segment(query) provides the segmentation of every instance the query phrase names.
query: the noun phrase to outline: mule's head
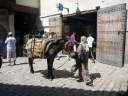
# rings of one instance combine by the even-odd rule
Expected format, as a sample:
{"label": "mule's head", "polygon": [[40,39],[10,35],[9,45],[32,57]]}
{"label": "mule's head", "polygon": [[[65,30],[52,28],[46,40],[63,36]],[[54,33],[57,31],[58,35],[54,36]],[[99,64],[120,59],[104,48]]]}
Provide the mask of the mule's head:
{"label": "mule's head", "polygon": [[74,57],[75,54],[72,42],[70,40],[65,43],[65,48],[64,48],[67,53],[68,51],[68,54],[72,57]]}

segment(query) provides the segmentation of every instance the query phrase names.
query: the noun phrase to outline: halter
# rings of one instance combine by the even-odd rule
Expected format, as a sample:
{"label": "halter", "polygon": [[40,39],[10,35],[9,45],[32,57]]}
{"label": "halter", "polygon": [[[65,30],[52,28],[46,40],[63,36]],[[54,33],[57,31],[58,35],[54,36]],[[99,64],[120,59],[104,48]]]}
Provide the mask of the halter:
{"label": "halter", "polygon": [[72,49],[68,50],[68,44],[72,42],[70,40],[66,42],[65,45],[66,50],[70,56],[70,52],[71,50]]}

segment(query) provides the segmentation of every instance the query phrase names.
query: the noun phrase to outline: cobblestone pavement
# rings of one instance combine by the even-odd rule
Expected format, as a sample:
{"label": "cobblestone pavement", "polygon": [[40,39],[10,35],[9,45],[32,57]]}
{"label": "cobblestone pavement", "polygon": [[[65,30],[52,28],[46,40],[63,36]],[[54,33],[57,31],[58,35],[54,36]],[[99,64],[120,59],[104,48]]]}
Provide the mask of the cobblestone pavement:
{"label": "cobblestone pavement", "polygon": [[[96,63],[91,63],[91,61],[89,61],[89,69],[90,75],[93,80],[94,87],[88,86],[83,82],[77,82],[78,78],[78,71],[74,72],[76,73],[71,73],[71,66],[75,64],[75,60],[71,58],[69,62],[68,60],[68,56],[64,55],[60,55],[60,60],[55,60],[54,63],[54,73],[55,79],[53,80],[52,81],[46,78],[47,74],[47,66],[46,59],[35,59],[34,62],[34,66],[35,74],[31,74],[29,70],[29,67],[27,57],[21,57],[17,58],[17,65],[13,66],[7,66],[8,64],[7,60],[3,58],[3,64],[1,69],[0,70],[0,96],[125,96],[122,94],[127,91],[128,69],[128,65],[125,65],[125,66],[121,68],[100,63],[96,61]],[[119,95],[120,94],[121,94],[123,95]]]}

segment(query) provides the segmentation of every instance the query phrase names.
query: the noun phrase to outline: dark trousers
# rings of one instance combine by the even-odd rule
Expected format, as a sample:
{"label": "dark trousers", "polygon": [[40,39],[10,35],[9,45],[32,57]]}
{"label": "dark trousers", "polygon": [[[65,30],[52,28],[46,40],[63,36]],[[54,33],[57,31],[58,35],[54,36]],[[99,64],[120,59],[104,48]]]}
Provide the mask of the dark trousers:
{"label": "dark trousers", "polygon": [[2,60],[0,56],[0,69],[2,65]]}
{"label": "dark trousers", "polygon": [[93,48],[91,47],[89,47],[90,57],[92,59],[94,59],[93,52]]}

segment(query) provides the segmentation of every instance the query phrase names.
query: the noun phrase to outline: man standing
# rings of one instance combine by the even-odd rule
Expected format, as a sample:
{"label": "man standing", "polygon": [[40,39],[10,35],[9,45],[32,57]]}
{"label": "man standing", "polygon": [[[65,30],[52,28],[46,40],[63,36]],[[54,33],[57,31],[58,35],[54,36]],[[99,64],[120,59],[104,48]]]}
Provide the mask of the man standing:
{"label": "man standing", "polygon": [[5,42],[7,45],[7,60],[9,60],[9,67],[11,64],[11,56],[13,56],[14,64],[15,66],[16,62],[15,64],[16,60],[16,44],[15,46],[16,42],[16,39],[11,35],[13,35],[12,32],[10,32],[8,33],[9,37],[8,37]]}
{"label": "man standing", "polygon": [[76,44],[80,44],[75,40],[75,37],[76,33],[74,31],[73,34],[71,36],[71,42],[72,42],[74,46],[74,50],[76,53]]}
{"label": "man standing", "polygon": [[1,58],[3,56],[3,52],[4,40],[1,34],[0,35],[0,52]]}
{"label": "man standing", "polygon": [[90,33],[89,36],[87,39],[88,44],[90,53],[91,55],[92,63],[96,63],[95,62],[93,54],[93,47],[94,39],[91,35]]}

